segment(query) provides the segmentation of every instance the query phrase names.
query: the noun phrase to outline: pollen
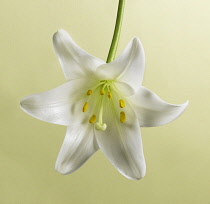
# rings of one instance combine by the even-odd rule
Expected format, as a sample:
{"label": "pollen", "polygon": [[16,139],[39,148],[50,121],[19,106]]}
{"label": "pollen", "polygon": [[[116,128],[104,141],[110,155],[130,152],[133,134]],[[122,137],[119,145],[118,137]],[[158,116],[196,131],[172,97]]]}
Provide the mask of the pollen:
{"label": "pollen", "polygon": [[92,93],[92,90],[88,90],[86,94],[89,95],[93,94]]}
{"label": "pollen", "polygon": [[126,116],[125,112],[121,111],[120,114],[120,122],[123,123],[126,121]]}
{"label": "pollen", "polygon": [[83,107],[83,112],[86,112],[88,108],[88,102],[85,102],[84,106]]}
{"label": "pollen", "polygon": [[89,120],[90,123],[92,124],[96,122],[96,115],[93,114],[91,118]]}
{"label": "pollen", "polygon": [[119,103],[120,108],[124,108],[125,106],[125,102],[121,99],[120,98]]}
{"label": "pollen", "polygon": [[104,89],[103,88],[100,92],[100,95],[104,95],[105,93]]}
{"label": "pollen", "polygon": [[112,94],[109,90],[108,92],[108,98],[111,99],[112,99]]}

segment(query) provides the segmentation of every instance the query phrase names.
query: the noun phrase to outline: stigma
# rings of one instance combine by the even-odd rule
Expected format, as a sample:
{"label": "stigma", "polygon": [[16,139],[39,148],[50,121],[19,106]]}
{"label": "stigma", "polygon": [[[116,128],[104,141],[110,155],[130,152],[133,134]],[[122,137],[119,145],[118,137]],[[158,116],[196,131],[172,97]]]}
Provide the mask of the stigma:
{"label": "stigma", "polygon": [[97,124],[96,122],[95,128],[96,130],[101,131],[105,131],[107,127],[107,125],[105,123],[101,124],[98,122]]}

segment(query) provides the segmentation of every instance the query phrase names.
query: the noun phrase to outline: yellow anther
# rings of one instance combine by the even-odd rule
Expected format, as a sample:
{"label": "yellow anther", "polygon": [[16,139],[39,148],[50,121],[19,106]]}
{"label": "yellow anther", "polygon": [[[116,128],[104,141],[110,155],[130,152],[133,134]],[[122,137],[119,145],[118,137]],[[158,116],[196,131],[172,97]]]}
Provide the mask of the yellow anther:
{"label": "yellow anther", "polygon": [[120,98],[119,103],[120,108],[124,108],[125,106],[125,102],[121,99]]}
{"label": "yellow anther", "polygon": [[108,92],[108,98],[111,99],[112,98],[112,94],[109,90]]}
{"label": "yellow anther", "polygon": [[92,93],[92,90],[88,90],[86,94],[89,95],[93,94]]}
{"label": "yellow anther", "polygon": [[86,112],[88,108],[88,102],[85,102],[84,106],[83,107],[83,112]]}
{"label": "yellow anther", "polygon": [[126,116],[125,112],[121,111],[120,114],[120,122],[123,123],[126,121]]}
{"label": "yellow anther", "polygon": [[93,114],[91,118],[89,120],[90,123],[92,124],[96,122],[96,115]]}
{"label": "yellow anther", "polygon": [[104,89],[103,88],[100,92],[101,95],[104,95],[105,93]]}

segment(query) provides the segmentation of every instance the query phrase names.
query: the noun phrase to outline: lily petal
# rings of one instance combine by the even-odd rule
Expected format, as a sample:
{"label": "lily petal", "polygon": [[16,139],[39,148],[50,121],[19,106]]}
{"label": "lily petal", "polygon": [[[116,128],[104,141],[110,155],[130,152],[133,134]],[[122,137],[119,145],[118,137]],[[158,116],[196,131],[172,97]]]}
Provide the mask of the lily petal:
{"label": "lily petal", "polygon": [[63,125],[67,126],[72,124],[79,123],[83,121],[88,119],[88,115],[82,112],[82,108],[86,100],[86,92],[88,89],[88,87],[94,86],[97,82],[94,80],[80,79],[72,80],[54,89],[49,91],[28,96],[22,99],[20,103],[23,110],[28,114],[38,119],[51,123]]}
{"label": "lily petal", "polygon": [[117,170],[126,177],[130,179],[137,180],[143,178],[146,172],[146,166],[143,151],[141,136],[138,121],[136,117],[134,112],[128,104],[126,104],[126,108],[122,108],[125,112],[126,116],[126,121],[123,123],[120,122],[120,113],[115,105],[107,105],[111,103],[106,103],[104,117],[103,121],[108,125],[105,131],[99,131],[95,130],[96,139],[101,150]]}
{"label": "lily petal", "polygon": [[55,170],[62,174],[68,174],[72,173],[84,164],[98,149],[99,148],[95,139],[94,134],[93,128],[90,124],[87,124],[83,125],[69,126],[67,129],[66,135],[58,156],[55,167]]}
{"label": "lily petal", "polygon": [[142,86],[139,90],[137,94],[134,95],[129,97],[128,99],[132,104],[132,106],[135,111],[139,121],[139,125],[142,127],[151,127],[163,125],[168,123],[176,119],[177,118],[184,112],[188,105],[188,101],[182,104],[178,105],[170,104],[166,102],[161,99],[154,93],[150,90]]}
{"label": "lily petal", "polygon": [[66,80],[70,80],[88,76],[89,78],[93,76],[93,73],[98,66],[105,63],[105,62],[98,58],[91,55],[86,52],[76,44],[65,30],[59,30],[54,34],[53,39],[54,48],[64,73]]}
{"label": "lily petal", "polygon": [[[122,54],[112,62],[107,64],[104,64],[98,67],[96,71],[96,75],[101,79],[108,80],[116,80],[116,81],[125,83],[132,87],[132,89],[136,92],[139,88],[142,82],[144,73],[145,61],[145,56],[143,47],[140,41],[137,37],[134,37],[127,46]],[[131,96],[134,93],[130,93]]]}

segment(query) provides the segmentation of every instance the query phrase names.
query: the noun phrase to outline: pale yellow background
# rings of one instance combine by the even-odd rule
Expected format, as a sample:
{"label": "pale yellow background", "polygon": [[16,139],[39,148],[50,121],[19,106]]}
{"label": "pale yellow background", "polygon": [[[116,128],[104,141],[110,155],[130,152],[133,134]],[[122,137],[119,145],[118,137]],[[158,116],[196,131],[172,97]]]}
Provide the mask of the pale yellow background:
{"label": "pale yellow background", "polygon": [[122,51],[133,36],[139,36],[144,46],[146,54],[146,70],[143,84],[155,92],[165,100],[171,103],[182,103],[190,99],[189,107],[186,112],[174,122],[160,127],[141,129],[147,166],[147,173],[145,178],[139,181],[131,181],[119,174],[99,150],[84,166],[72,175],[63,176],[54,171],[54,164],[65,134],[65,127],[46,123],[33,118],[23,112],[19,107],[19,102],[24,96],[49,90],[65,82],[60,66],[54,52],[51,39],[54,32],[61,28],[66,29],[80,46],[92,54],[105,60],[107,55],[113,31],[118,1],[108,0],[0,0],[0,135],[0,204],[140,204],[210,204],[210,68],[210,0],[127,0],[118,54]]}

